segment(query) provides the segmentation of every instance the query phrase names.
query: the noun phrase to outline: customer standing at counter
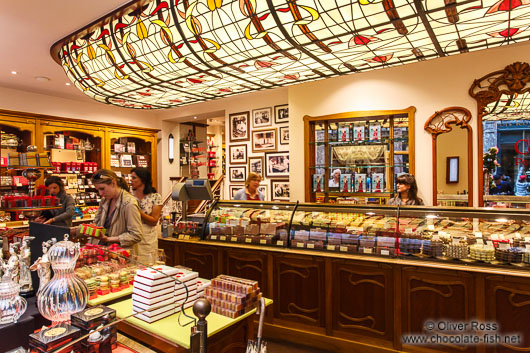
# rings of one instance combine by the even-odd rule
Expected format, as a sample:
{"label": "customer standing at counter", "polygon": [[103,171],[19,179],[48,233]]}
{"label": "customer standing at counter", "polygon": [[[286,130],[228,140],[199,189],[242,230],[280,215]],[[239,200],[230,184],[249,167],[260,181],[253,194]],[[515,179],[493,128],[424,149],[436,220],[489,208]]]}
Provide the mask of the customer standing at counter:
{"label": "customer standing at counter", "polygon": [[388,201],[388,205],[424,205],[423,200],[417,196],[418,190],[417,184],[414,176],[410,174],[402,174],[397,179],[397,192],[399,193]]}
{"label": "customer standing at counter", "polygon": [[62,179],[57,176],[50,176],[45,181],[45,186],[47,187],[49,194],[58,198],[61,208],[59,209],[48,210],[43,212],[42,215],[35,219],[35,222],[59,226],[72,227],[72,218],[74,214],[75,206],[74,198],[66,193]]}
{"label": "customer standing at counter", "polygon": [[234,196],[234,200],[246,200],[263,201],[266,197],[258,190],[261,180],[260,174],[250,172],[245,182],[245,187],[237,192]]}
{"label": "customer standing at counter", "polygon": [[[109,243],[117,243],[124,248],[132,248],[132,254],[140,256],[145,255],[147,250],[139,245],[144,238],[142,226],[140,210],[137,200],[128,191],[129,188],[125,179],[116,175],[113,171],[106,169],[100,169],[92,176],[92,182],[102,198],[94,220],[95,225],[106,229],[107,233],[99,238],[102,242]],[[71,228],[79,236],[81,227]]]}
{"label": "customer standing at counter", "polygon": [[150,171],[146,168],[134,168],[131,172],[131,180],[132,192],[139,204],[143,230],[144,238],[138,245],[144,249],[148,254],[152,254],[152,257],[144,257],[138,260],[146,264],[152,264],[155,260],[156,252],[158,248],[158,240],[157,225],[161,215],[162,207],[162,197],[152,185],[152,177]]}

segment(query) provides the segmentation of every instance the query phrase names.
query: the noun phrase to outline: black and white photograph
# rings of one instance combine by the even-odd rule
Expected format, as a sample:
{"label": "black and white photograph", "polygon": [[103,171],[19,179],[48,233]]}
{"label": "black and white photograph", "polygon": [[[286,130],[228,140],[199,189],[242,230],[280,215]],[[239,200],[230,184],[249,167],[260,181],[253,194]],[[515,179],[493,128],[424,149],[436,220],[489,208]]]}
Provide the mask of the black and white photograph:
{"label": "black and white photograph", "polygon": [[289,201],[290,197],[290,192],[289,181],[281,180],[271,180],[271,191],[272,201]]}
{"label": "black and white photograph", "polygon": [[230,142],[244,141],[248,141],[250,136],[249,135],[250,126],[249,121],[249,117],[250,115],[248,111],[246,112],[235,113],[229,115]]}
{"label": "black and white photograph", "polygon": [[268,129],[266,130],[260,130],[252,132],[252,152],[276,151],[277,145],[276,129]]}
{"label": "black and white photograph", "polygon": [[289,152],[276,152],[274,153],[266,153],[265,158],[265,173],[266,177],[289,177]]}
{"label": "black and white photograph", "polygon": [[229,146],[229,148],[230,164],[246,164],[247,162],[247,146],[246,144],[244,145],[233,145]]}
{"label": "black and white photograph", "polygon": [[230,199],[232,199],[234,198],[236,193],[240,190],[244,188],[244,185],[230,185],[229,187],[229,191]]}
{"label": "black and white photograph", "polygon": [[264,201],[269,201],[268,184],[260,184],[258,188],[258,191],[263,194],[265,198]]}
{"label": "black and white photograph", "polygon": [[260,156],[261,157],[250,157],[248,158],[249,162],[249,172],[258,174],[262,176],[263,176],[264,157]]}
{"label": "black and white photograph", "polygon": [[275,123],[278,124],[283,123],[287,123],[289,120],[289,109],[288,105],[280,105],[274,107],[275,113]]}
{"label": "black and white photograph", "polygon": [[285,127],[279,127],[279,141],[280,145],[288,145],[289,143],[289,127],[287,126],[283,126]]}
{"label": "black and white photograph", "polygon": [[271,126],[272,124],[272,110],[271,106],[266,108],[262,108],[253,110],[252,112],[252,116],[253,128],[257,128]]}
{"label": "black and white photograph", "polygon": [[247,171],[246,166],[239,166],[235,167],[229,167],[229,172],[230,182],[245,182],[247,175]]}

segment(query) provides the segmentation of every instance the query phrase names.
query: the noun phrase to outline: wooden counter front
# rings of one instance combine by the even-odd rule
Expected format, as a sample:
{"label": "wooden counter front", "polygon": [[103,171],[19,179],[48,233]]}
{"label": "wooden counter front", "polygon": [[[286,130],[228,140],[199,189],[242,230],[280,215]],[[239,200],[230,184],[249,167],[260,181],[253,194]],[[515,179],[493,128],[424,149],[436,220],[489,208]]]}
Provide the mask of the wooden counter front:
{"label": "wooden counter front", "polygon": [[[170,265],[180,264],[193,268],[204,278],[212,278],[219,274],[233,275],[259,281],[263,295],[274,300],[273,310],[268,310],[265,331],[266,336],[286,340],[336,352],[462,352],[495,353],[530,351],[530,331],[528,320],[530,313],[530,271],[452,263],[302,250],[205,241],[187,241],[172,239],[159,239],[159,247],[164,249]],[[518,347],[503,344],[494,346],[477,345],[471,346],[439,345],[426,347],[402,344],[402,334],[424,332],[424,323],[429,320],[463,321],[497,322],[501,329],[493,334],[520,333],[524,342]]]}

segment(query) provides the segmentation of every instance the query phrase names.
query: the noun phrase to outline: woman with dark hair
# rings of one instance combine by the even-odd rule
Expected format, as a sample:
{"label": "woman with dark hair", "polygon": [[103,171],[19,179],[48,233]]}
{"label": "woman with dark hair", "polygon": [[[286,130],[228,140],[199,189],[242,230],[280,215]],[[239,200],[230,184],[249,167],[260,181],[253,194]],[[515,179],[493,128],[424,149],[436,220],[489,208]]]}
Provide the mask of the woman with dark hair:
{"label": "woman with dark hair", "polygon": [[71,227],[72,223],[72,218],[74,214],[75,204],[73,197],[65,193],[64,184],[61,178],[57,176],[50,176],[45,181],[45,186],[47,187],[49,194],[58,198],[61,205],[61,209],[48,210],[42,213],[42,215],[35,219],[36,222],[60,226]]}
{"label": "woman with dark hair", "polygon": [[158,246],[158,239],[157,226],[161,215],[162,207],[162,198],[161,196],[152,185],[152,177],[150,171],[146,168],[134,168],[131,172],[131,181],[132,191],[139,204],[141,215],[144,238],[141,243],[141,246],[149,253],[153,255],[150,259],[149,257],[142,259],[147,262],[151,262],[155,260],[156,253]]}
{"label": "woman with dark hair", "polygon": [[398,194],[394,197],[389,200],[388,203],[390,205],[424,205],[423,200],[417,196],[418,190],[417,184],[414,176],[410,174],[402,174],[397,179],[397,190]]}
{"label": "woman with dark hair", "polygon": [[[141,255],[146,252],[139,245],[144,238],[139,206],[137,200],[128,191],[128,185],[124,178],[120,177],[113,171],[106,169],[101,169],[92,175],[92,182],[102,198],[94,220],[94,225],[106,228],[106,234],[99,237],[100,240],[107,243],[119,243],[122,248],[132,248],[132,255]],[[81,227],[72,228],[79,237]]]}

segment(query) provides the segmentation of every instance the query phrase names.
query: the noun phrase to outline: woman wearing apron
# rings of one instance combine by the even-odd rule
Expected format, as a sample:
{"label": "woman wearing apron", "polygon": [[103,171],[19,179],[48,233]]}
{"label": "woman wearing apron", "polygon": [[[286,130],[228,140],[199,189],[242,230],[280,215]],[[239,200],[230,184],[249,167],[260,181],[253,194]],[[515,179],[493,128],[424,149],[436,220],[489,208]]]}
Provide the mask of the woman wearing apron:
{"label": "woman wearing apron", "polygon": [[131,182],[133,194],[138,201],[141,212],[142,226],[144,237],[140,245],[144,248],[147,254],[143,259],[146,264],[153,264],[156,260],[158,245],[158,222],[160,218],[162,209],[162,200],[161,196],[152,185],[152,177],[150,171],[146,168],[134,168],[131,172]]}

